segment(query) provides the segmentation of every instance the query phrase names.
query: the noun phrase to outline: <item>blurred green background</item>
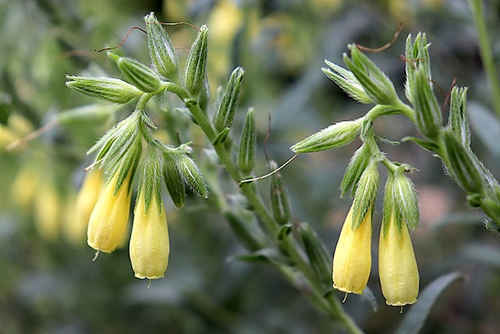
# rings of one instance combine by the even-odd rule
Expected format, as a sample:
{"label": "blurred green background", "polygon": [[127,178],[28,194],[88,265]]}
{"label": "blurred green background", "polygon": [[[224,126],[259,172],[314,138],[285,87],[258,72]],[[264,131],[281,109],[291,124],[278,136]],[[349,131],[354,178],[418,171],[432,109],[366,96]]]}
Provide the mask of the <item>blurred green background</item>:
{"label": "blurred green background", "polygon": [[[87,73],[118,76],[114,63],[94,50],[118,44],[132,26],[143,26],[142,17],[152,10],[164,22],[188,21],[198,26],[206,23],[210,31],[209,75],[213,98],[217,86],[224,85],[232,69],[240,64],[246,70],[241,111],[236,120],[236,129],[242,125],[246,107],[255,106],[259,133],[258,175],[267,172],[262,142],[271,128],[266,150],[269,157],[281,163],[291,156],[290,145],[335,122],[361,116],[369,109],[351,100],[321,73],[324,58],[340,64],[348,42],[376,48],[390,40],[399,22],[405,23],[401,35],[387,51],[369,55],[391,78],[403,97],[404,63],[398,59],[408,33],[426,32],[430,47],[434,80],[446,93],[455,77],[459,86],[468,86],[473,149],[497,178],[500,174],[500,128],[492,110],[491,93],[481,63],[473,18],[466,0],[381,0],[377,1],[307,0],[202,0],[126,1],[0,0],[0,333],[333,333],[341,331],[336,324],[310,306],[305,298],[268,265],[240,262],[233,257],[245,253],[212,202],[190,197],[184,209],[176,210],[170,200],[166,200],[171,242],[170,264],[164,279],[149,283],[133,278],[126,247],[92,261],[95,252],[87,246],[83,235],[74,235],[70,227],[74,220],[74,200],[83,178],[83,168],[91,162],[84,152],[118,119],[131,111],[131,106],[120,107],[116,120],[89,126],[59,126],[37,139],[8,153],[3,150],[9,143],[54,120],[59,112],[96,101],[65,88],[65,74]],[[443,172],[440,161],[408,141],[397,146],[381,146],[390,159],[410,164],[420,170],[411,176],[417,187],[421,210],[421,225],[412,234],[423,288],[436,277],[455,270],[465,273],[467,280],[453,284],[439,297],[423,329],[423,333],[500,333],[500,239],[484,228],[482,212],[467,207],[463,192]],[[332,253],[351,200],[339,198],[339,186],[347,163],[360,142],[355,143],[337,150],[300,156],[282,172],[292,201],[293,220],[310,222]],[[350,296],[344,306],[367,333],[390,333],[404,316],[399,309],[384,306],[376,270],[377,247],[374,241],[374,269],[368,284],[378,303],[376,310],[366,297]],[[379,119],[375,124],[377,134],[396,141],[407,135],[419,135],[408,120],[398,117]],[[500,57],[500,0],[485,1],[486,17],[495,60]],[[117,52],[148,63],[147,39],[144,34],[135,30]],[[176,46],[188,48],[196,35],[188,26],[167,27]],[[235,190],[228,186],[227,199],[237,201]],[[202,139],[194,139],[196,151],[202,156]],[[380,202],[375,215],[376,232],[382,211]],[[268,180],[258,183],[267,197]],[[46,224],[54,224],[52,233],[42,233]],[[187,51],[178,49],[179,58],[185,59]]]}

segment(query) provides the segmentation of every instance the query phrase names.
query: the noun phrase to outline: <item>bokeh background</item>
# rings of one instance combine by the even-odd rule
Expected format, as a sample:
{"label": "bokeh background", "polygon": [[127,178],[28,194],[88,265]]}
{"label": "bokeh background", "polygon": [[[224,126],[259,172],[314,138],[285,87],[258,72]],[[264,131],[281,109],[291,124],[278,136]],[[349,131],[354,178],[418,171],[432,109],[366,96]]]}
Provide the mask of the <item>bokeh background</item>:
{"label": "bokeh background", "polygon": [[[405,23],[400,36],[387,51],[370,55],[390,77],[403,97],[404,64],[397,56],[403,53],[406,35],[426,31],[430,47],[434,81],[447,93],[454,77],[460,86],[468,86],[473,149],[497,178],[500,174],[500,127],[492,110],[491,91],[481,64],[474,21],[467,0],[307,0],[202,0],[126,1],[0,0],[0,333],[333,333],[341,331],[335,323],[317,311],[269,265],[236,261],[235,256],[246,253],[211,202],[190,196],[183,210],[176,210],[170,200],[166,200],[172,249],[166,278],[149,283],[133,278],[126,246],[110,255],[102,254],[93,262],[94,251],[86,245],[85,236],[71,230],[75,219],[75,198],[83,179],[83,168],[92,161],[84,153],[115,122],[131,111],[132,106],[120,107],[115,118],[99,124],[57,126],[38,139],[7,153],[4,149],[9,143],[53,121],[58,113],[96,101],[65,88],[65,75],[89,73],[118,76],[114,63],[94,50],[118,44],[133,26],[143,26],[142,17],[152,10],[164,22],[188,21],[199,26],[206,23],[210,31],[209,75],[213,98],[217,87],[225,84],[231,70],[238,65],[245,67],[246,75],[236,128],[242,125],[246,107],[256,107],[259,144],[257,174],[268,172],[262,143],[268,134],[267,156],[281,163],[291,156],[290,145],[335,122],[362,116],[369,108],[350,99],[321,73],[324,58],[340,64],[349,42],[377,48],[390,40],[399,22]],[[463,192],[444,174],[440,161],[408,141],[396,146],[380,145],[390,159],[410,164],[419,170],[411,176],[418,189],[422,223],[412,234],[423,287],[442,274],[458,270],[466,275],[466,280],[454,283],[438,298],[423,329],[422,333],[500,333],[500,245],[498,237],[483,227],[484,214],[467,206]],[[357,141],[341,149],[300,156],[282,172],[290,196],[294,221],[309,221],[332,253],[351,200],[339,198],[339,185],[348,161],[361,142]],[[374,305],[366,297],[350,296],[344,306],[367,333],[390,333],[403,318],[400,309],[385,306],[380,290],[376,267],[377,242],[374,242],[374,269],[368,284],[378,304]],[[398,116],[376,120],[376,134],[394,140],[418,133],[407,119]],[[485,1],[485,14],[496,61],[500,55],[500,0]],[[147,39],[144,34],[135,30],[117,52],[148,63]],[[188,48],[196,35],[191,28],[181,25],[167,28],[176,46]],[[378,232],[382,209],[379,196],[374,222]],[[202,156],[204,143],[201,137],[194,140],[195,152]],[[235,189],[227,186],[227,198],[238,201]],[[258,183],[267,197],[268,180]],[[182,61],[188,53],[179,48],[178,54]]]}

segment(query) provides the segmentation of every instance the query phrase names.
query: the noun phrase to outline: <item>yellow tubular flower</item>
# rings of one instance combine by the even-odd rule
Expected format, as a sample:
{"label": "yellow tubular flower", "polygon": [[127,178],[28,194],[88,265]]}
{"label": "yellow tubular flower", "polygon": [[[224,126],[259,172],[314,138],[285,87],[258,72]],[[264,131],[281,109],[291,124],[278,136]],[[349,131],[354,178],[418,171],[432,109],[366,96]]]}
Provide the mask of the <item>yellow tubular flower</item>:
{"label": "yellow tubular flower", "polygon": [[76,209],[77,214],[81,219],[84,223],[86,228],[93,210],[96,204],[103,189],[104,183],[104,177],[102,169],[91,169],[85,177],[82,187],[78,194],[76,201]]}
{"label": "yellow tubular flower", "polygon": [[351,207],[343,226],[335,251],[333,262],[333,287],[343,292],[361,294],[367,283],[371,268],[371,246],[372,224],[372,206],[368,211],[363,221],[356,230],[352,230],[352,223],[353,207]]}
{"label": "yellow tubular flower", "polygon": [[164,208],[158,206],[158,202],[154,193],[147,214],[145,211],[144,193],[139,195],[139,199],[136,207],[132,232],[129,249],[132,266],[136,277],[142,279],[155,279],[162,278],[167,267],[170,249],[167,222]]}
{"label": "yellow tubular flower", "polygon": [[60,232],[60,223],[61,199],[55,186],[50,183],[46,182],[41,184],[34,200],[34,221],[35,227],[40,235],[47,241],[54,241],[58,239]]}
{"label": "yellow tubular flower", "polygon": [[402,306],[415,303],[419,290],[419,276],[416,261],[411,242],[407,225],[404,221],[402,224],[401,234],[399,233],[394,214],[392,214],[385,235],[382,230],[380,235],[379,256],[379,272],[382,291],[388,305],[395,306]]}
{"label": "yellow tubular flower", "polygon": [[89,246],[99,251],[109,253],[116,249],[126,230],[129,214],[129,210],[131,195],[130,184],[132,177],[131,169],[117,193],[114,194],[119,172],[117,172],[104,188],[92,212],[89,223],[87,234]]}

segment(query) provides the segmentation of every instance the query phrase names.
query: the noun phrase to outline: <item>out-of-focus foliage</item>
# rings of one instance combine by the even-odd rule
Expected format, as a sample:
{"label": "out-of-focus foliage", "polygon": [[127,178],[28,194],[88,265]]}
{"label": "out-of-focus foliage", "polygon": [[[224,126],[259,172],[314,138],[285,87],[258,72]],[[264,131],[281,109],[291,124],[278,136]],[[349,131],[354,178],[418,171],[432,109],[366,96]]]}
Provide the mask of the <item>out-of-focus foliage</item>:
{"label": "out-of-focus foliage", "polygon": [[[154,332],[189,333],[322,333],[336,330],[336,325],[314,309],[274,271],[264,265],[235,261],[235,256],[245,253],[210,199],[205,201],[190,195],[182,211],[165,199],[172,251],[166,277],[150,285],[133,277],[126,248],[91,261],[95,252],[71,233],[80,230],[67,227],[76,223],[76,193],[83,181],[83,168],[91,162],[84,153],[113,123],[133,111],[120,106],[108,120],[82,126],[61,124],[35,140],[8,153],[3,150],[10,142],[54,121],[60,112],[96,101],[65,88],[65,74],[119,75],[111,59],[92,50],[117,45],[132,26],[142,26],[142,16],[154,10],[162,21],[188,21],[199,26],[206,23],[210,29],[208,67],[212,98],[236,65],[245,67],[245,81],[241,93],[239,110],[234,121],[241,128],[248,107],[254,107],[258,144],[256,174],[268,172],[262,144],[271,127],[266,147],[269,158],[283,162],[292,154],[287,147],[328,124],[360,116],[367,109],[350,99],[320,72],[325,58],[339,64],[349,42],[377,48],[387,42],[400,21],[404,22],[402,36],[424,30],[431,45],[433,79],[447,93],[453,78],[469,89],[473,149],[498,179],[500,155],[493,139],[499,139],[497,120],[491,117],[492,101],[480,60],[474,24],[467,2],[450,0],[327,1],[323,0],[295,1],[206,0],[122,1],[0,0],[0,253],[0,328],[7,333],[43,332],[100,333]],[[391,159],[410,164],[420,170],[413,178],[419,193],[421,223],[412,236],[423,288],[436,278],[452,271],[461,271],[468,279],[453,283],[438,299],[421,332],[491,333],[499,331],[500,287],[499,238],[483,229],[482,215],[467,206],[460,188],[444,175],[439,161],[408,141],[396,147],[382,147]],[[338,149],[301,156],[281,173],[287,185],[293,221],[307,220],[333,251],[350,202],[340,198],[340,183],[349,158],[359,145],[359,141]],[[350,296],[344,307],[367,333],[392,332],[405,315],[381,304],[375,313],[367,297]],[[399,39],[388,50],[370,56],[393,80],[399,95],[403,97],[404,63],[397,57],[404,52],[404,38]],[[135,31],[116,53],[144,61],[148,59],[147,39],[140,31]],[[416,133],[409,121],[377,120],[377,133],[394,140]],[[498,60],[499,1],[486,2],[486,18]],[[196,34],[187,26],[168,27],[174,46],[189,47]],[[177,141],[169,126],[186,121],[185,115],[171,111],[156,121],[165,127],[165,139]],[[377,272],[373,270],[368,285],[378,301],[382,299]],[[229,205],[240,205],[238,194],[225,194]],[[213,166],[200,147],[197,151],[208,169]],[[178,49],[181,61],[185,61],[186,51]],[[159,103],[161,108],[170,109],[169,103]],[[380,222],[382,217],[376,211],[374,219]]]}

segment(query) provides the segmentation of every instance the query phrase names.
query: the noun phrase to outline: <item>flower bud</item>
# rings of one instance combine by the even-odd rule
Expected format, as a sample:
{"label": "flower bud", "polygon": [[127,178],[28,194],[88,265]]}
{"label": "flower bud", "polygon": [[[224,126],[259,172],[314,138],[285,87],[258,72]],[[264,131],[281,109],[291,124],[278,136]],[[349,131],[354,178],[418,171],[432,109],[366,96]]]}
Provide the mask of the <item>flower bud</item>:
{"label": "flower bud", "polygon": [[145,65],[133,59],[126,57],[121,57],[108,51],[108,56],[116,62],[118,67],[126,80],[133,85],[139,89],[144,92],[155,92],[160,88],[161,84],[160,80],[156,72],[152,70]]}
{"label": "flower bud", "polygon": [[238,166],[244,174],[249,175],[253,170],[255,166],[256,139],[256,130],[254,109],[250,108],[247,113],[243,127],[238,152]]}
{"label": "flower bud", "polygon": [[460,141],[464,147],[470,147],[470,130],[468,120],[466,107],[467,99],[467,88],[459,88],[455,86],[452,90],[451,94],[450,103],[450,114],[448,124],[451,129],[455,134],[456,137],[460,139]]}
{"label": "flower bud", "polygon": [[[278,171],[271,176],[270,188],[271,192],[271,202],[274,219],[281,225],[288,223],[291,215],[289,202],[288,193],[281,175]],[[270,167],[273,171],[278,167],[275,161],[270,161]]]}
{"label": "flower bud", "polygon": [[412,43],[411,33],[406,40],[405,55],[405,69],[406,73],[405,94],[410,103],[414,104],[413,91],[412,87],[414,79],[414,74],[417,69],[421,69],[425,73],[424,77],[431,79],[430,59],[428,49],[431,44],[427,44],[425,33],[418,33],[414,41]]}
{"label": "flower bud", "polygon": [[108,101],[120,104],[128,103],[130,100],[143,94],[139,89],[119,79],[109,78],[91,77],[67,76],[66,86],[74,90],[89,96],[96,97]]}
{"label": "flower bud", "polygon": [[164,154],[164,169],[163,174],[164,178],[164,182],[171,197],[174,203],[177,208],[181,208],[185,202],[185,184],[181,173],[177,165],[177,158],[172,154]]}
{"label": "flower bud", "polygon": [[178,58],[169,36],[165,31],[153,13],[152,12],[144,17],[148,38],[148,45],[151,58],[159,73],[167,79],[177,83],[178,79]]}
{"label": "flower bud", "polygon": [[134,214],[134,219],[130,243],[129,253],[132,266],[136,277],[142,279],[158,279],[163,277],[167,267],[170,250],[167,221],[163,205],[162,200],[157,198],[156,192],[154,192],[148,210],[146,210],[145,197],[144,192],[140,192],[139,197]]}
{"label": "flower bud", "polygon": [[126,230],[129,216],[131,193],[131,184],[133,176],[133,168],[130,169],[125,179],[120,186],[116,190],[119,180],[120,172],[115,172],[112,178],[105,186],[92,212],[90,219],[87,233],[89,246],[99,251],[110,253],[118,246]]}
{"label": "flower bud", "polygon": [[438,135],[439,131],[442,127],[442,117],[440,108],[436,98],[432,90],[430,79],[424,68],[418,68],[413,75],[413,80],[410,84],[410,88],[412,92],[413,103],[415,112],[416,123],[421,133],[433,141]]}
{"label": "flower bud", "polygon": [[203,25],[200,30],[196,39],[192,44],[185,67],[185,84],[188,91],[193,97],[199,96],[205,82],[207,74],[207,62],[208,48],[207,44],[208,36],[208,29],[206,25]]}
{"label": "flower bud", "polygon": [[201,172],[197,165],[190,157],[185,154],[179,154],[177,161],[177,167],[181,173],[185,183],[199,196],[204,198],[208,198],[208,190],[207,185]]}
{"label": "flower bud", "polygon": [[408,224],[412,228],[416,228],[419,223],[419,213],[418,200],[415,187],[411,180],[403,174],[404,169],[412,170],[408,165],[401,165],[398,171],[393,176],[389,176],[389,178],[393,178],[393,198],[395,202],[395,206],[397,207],[402,220]]}
{"label": "flower bud", "polygon": [[228,83],[227,87],[223,96],[219,107],[215,115],[214,120],[214,124],[217,131],[221,131],[227,127],[231,128],[234,119],[237,106],[238,106],[240,93],[242,80],[245,72],[242,67],[237,67],[232,73]]}
{"label": "flower bud", "polygon": [[331,68],[322,68],[323,73],[330,79],[334,82],[351,97],[356,100],[362,103],[367,104],[372,102],[363,88],[352,72],[342,67],[327,60],[324,62]]}
{"label": "flower bud", "polygon": [[411,242],[407,224],[403,221],[398,224],[394,211],[383,213],[390,216],[387,226],[382,228],[380,235],[379,250],[379,272],[382,291],[388,305],[395,306],[401,306],[416,303],[419,290],[419,276],[416,261]]}
{"label": "flower bud", "polygon": [[363,119],[356,119],[358,120],[340,122],[332,125],[320,131],[293,145],[291,148],[295,153],[308,153],[326,150],[346,145],[353,141],[357,136],[362,125]]}
{"label": "flower bud", "polygon": [[353,224],[353,207],[351,207],[343,226],[341,232],[335,251],[333,261],[333,287],[341,291],[348,293],[362,294],[368,280],[371,268],[371,247],[372,225],[372,206],[359,226],[355,227]]}
{"label": "flower bud", "polygon": [[385,105],[393,105],[397,103],[398,99],[393,83],[389,79],[371,60],[358,49],[356,45],[350,44],[349,48],[351,51],[351,58],[344,54],[344,61],[349,69],[363,88],[372,103]]}

